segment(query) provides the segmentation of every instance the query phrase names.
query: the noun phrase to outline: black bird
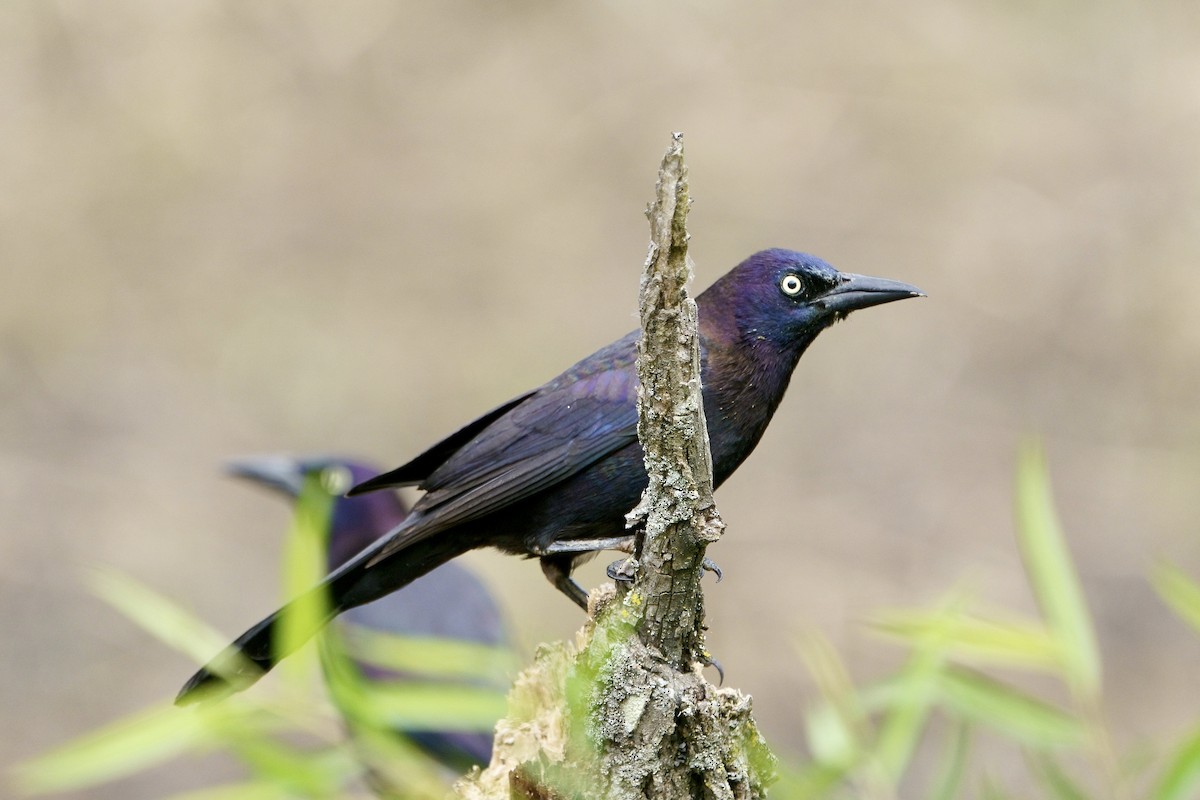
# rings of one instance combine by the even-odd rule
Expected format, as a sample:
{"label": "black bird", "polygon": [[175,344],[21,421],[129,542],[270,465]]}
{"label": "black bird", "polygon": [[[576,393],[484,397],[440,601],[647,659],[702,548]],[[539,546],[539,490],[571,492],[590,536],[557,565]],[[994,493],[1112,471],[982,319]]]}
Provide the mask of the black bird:
{"label": "black bird", "polygon": [[[387,691],[387,687],[411,682],[428,683],[447,680],[438,675],[384,668],[375,660],[360,660],[359,650],[383,639],[397,636],[401,643],[412,638],[473,644],[485,661],[471,672],[481,677],[458,682],[493,690],[502,700],[510,684],[505,667],[514,663],[513,646],[499,606],[487,587],[468,569],[452,561],[411,582],[404,590],[348,611],[340,617],[341,642],[366,691]],[[276,490],[295,501],[309,477],[317,478],[317,485],[333,497],[326,540],[327,568],[330,572],[401,523],[409,512],[396,492],[384,491],[353,499],[342,496],[346,490],[380,472],[352,459],[330,457],[296,458],[273,456],[238,460],[230,464],[230,473]],[[485,766],[490,762],[493,737],[490,725],[487,729],[437,730],[401,727],[395,730],[456,773],[464,773],[475,765]],[[331,674],[337,668],[328,657],[322,660],[335,704],[339,704],[352,732],[362,723],[360,710],[343,706]]]}
{"label": "black bird", "polygon": [[[562,591],[586,609],[587,594],[569,577],[575,561],[601,549],[627,547],[632,537],[624,528],[624,515],[636,505],[647,482],[636,432],[636,342],[641,332],[635,331],[582,360],[546,384],[497,407],[398,468],[356,486],[350,494],[413,484],[425,492],[402,524],[329,575],[313,592],[328,592],[333,615],[388,594],[456,556],[476,548],[491,546],[509,553],[539,558],[545,575]],[[716,485],[720,485],[754,449],[783,396],[799,358],[822,331],[855,310],[922,295],[922,291],[905,283],[840,272],[815,256],[781,249],[756,252],[698,296],[703,395]],[[182,689],[176,702],[191,701],[202,687],[220,685],[236,691],[252,683],[285,654],[272,649],[272,627],[278,611],[240,636],[210,667],[232,663],[232,654],[241,654],[241,668],[201,669]]]}

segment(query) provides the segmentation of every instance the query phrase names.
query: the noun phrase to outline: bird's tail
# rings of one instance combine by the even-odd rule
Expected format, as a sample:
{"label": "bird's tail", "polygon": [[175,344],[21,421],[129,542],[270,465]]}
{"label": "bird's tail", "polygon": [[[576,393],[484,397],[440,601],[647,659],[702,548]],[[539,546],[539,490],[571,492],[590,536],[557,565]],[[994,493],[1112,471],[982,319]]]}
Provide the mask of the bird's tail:
{"label": "bird's tail", "polygon": [[[176,697],[176,705],[185,705],[212,697],[222,697],[249,687],[294,649],[314,635],[341,610],[337,609],[315,615],[306,610],[298,611],[299,607],[309,601],[321,601],[329,588],[322,584],[257,623],[236,639],[188,680]],[[291,649],[285,650],[282,642],[278,640],[281,619],[286,616],[305,621],[309,630],[294,630],[288,638]]]}
{"label": "bird's tail", "polygon": [[[225,696],[249,687],[281,660],[318,632],[339,613],[370,602],[405,586],[438,566],[472,549],[475,545],[453,537],[434,536],[411,545],[367,568],[379,548],[373,544],[328,576],[319,584],[250,628],[189,679],[177,695],[175,704],[186,705],[205,699]],[[281,620],[286,619],[291,623],[286,640],[280,638]],[[376,545],[390,538],[385,536]]]}

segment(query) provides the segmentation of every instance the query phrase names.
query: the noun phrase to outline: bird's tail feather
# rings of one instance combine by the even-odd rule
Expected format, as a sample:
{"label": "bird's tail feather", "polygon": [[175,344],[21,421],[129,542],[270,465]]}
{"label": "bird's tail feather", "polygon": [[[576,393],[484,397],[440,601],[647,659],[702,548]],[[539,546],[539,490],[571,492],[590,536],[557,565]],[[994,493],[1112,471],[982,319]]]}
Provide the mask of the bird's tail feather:
{"label": "bird's tail feather", "polygon": [[[313,636],[341,610],[333,609],[312,619],[308,611],[296,613],[298,607],[311,601],[325,599],[318,596],[328,593],[328,586],[323,583],[257,623],[241,635],[190,678],[177,695],[176,705],[186,705],[201,700],[225,696],[249,687],[293,650]],[[309,619],[309,630],[288,632],[290,649],[285,651],[277,636],[280,620],[286,615],[294,615],[293,619]],[[328,609],[328,602],[323,602],[319,608]]]}
{"label": "bird's tail feather", "polygon": [[[250,628],[188,680],[176,697],[176,705],[187,705],[199,700],[224,696],[248,688],[282,659],[314,635],[338,614],[353,607],[365,604],[401,588],[424,574],[473,548],[473,544],[456,537],[435,537],[415,543],[380,562],[367,567],[378,547],[370,546],[332,573],[319,584]],[[287,642],[281,641],[278,633],[279,623],[285,616],[292,620],[301,620],[301,629],[288,631]],[[315,615],[312,608],[322,609]]]}

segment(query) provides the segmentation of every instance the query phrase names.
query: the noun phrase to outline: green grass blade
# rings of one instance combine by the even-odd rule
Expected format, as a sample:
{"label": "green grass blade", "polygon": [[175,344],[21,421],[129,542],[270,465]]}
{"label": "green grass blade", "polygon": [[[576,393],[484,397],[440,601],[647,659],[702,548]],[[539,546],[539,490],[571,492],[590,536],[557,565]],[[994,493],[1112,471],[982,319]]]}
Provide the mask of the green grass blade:
{"label": "green grass blade", "polygon": [[1200,795],[1200,730],[1196,730],[1179,745],[1172,754],[1151,795],[1151,800],[1189,800]]}
{"label": "green grass blade", "polygon": [[443,679],[486,681],[507,685],[519,667],[515,654],[507,647],[437,637],[401,635],[363,628],[350,624],[341,625],[339,632],[345,648],[355,659],[379,668],[417,675],[436,676]]}
{"label": "green grass blade", "polygon": [[371,782],[376,794],[384,798],[403,798],[407,800],[421,800],[425,798],[444,800],[448,795],[447,776],[441,766],[433,762],[431,758],[408,740],[388,731],[355,729],[353,752],[359,761],[370,768],[373,778]]}
{"label": "green grass blade", "polygon": [[931,610],[887,610],[876,615],[868,622],[876,632],[914,645],[932,638],[941,638],[948,656],[972,664],[1020,667],[1039,670],[1059,670],[1060,648],[1045,626],[1037,621],[993,619],[949,609]]}
{"label": "green grass blade", "polygon": [[[290,534],[287,538],[283,561],[283,588],[288,601],[278,621],[278,634],[274,639],[275,651],[280,658],[296,651],[323,627],[329,615],[329,599],[325,593],[310,590],[325,575],[327,537],[333,497],[321,486],[319,476],[308,475],[297,501]],[[282,663],[284,679],[299,691],[304,691],[304,677],[311,674],[316,660],[306,652],[286,660]]]}
{"label": "green grass blade", "polygon": [[1008,800],[1012,797],[1007,790],[993,778],[986,774],[981,777],[980,794],[981,800]]}
{"label": "green grass blade", "polygon": [[288,788],[273,781],[264,779],[234,784],[229,784],[171,795],[167,800],[293,800],[296,796]]}
{"label": "green grass blade", "polygon": [[980,673],[960,667],[948,667],[940,676],[939,694],[946,706],[966,720],[993,728],[1028,746],[1040,748],[1078,745],[1087,739],[1085,727],[1078,719],[1067,713]]}
{"label": "green grass blade", "polygon": [[[505,695],[492,688],[457,684],[404,682],[383,687],[370,687],[353,698],[337,696],[337,704],[358,720],[375,719],[379,726],[409,730],[491,730],[497,720],[504,716],[506,705]],[[352,705],[357,701],[363,705]]]}
{"label": "green grass blade", "polygon": [[847,770],[857,762],[861,753],[861,748],[850,725],[827,700],[804,714],[804,728],[807,742],[814,761],[823,768],[831,770]]}
{"label": "green grass blade", "polygon": [[215,653],[224,649],[228,642],[227,638],[172,601],[129,576],[107,569],[97,569],[90,574],[89,583],[92,591],[135,623],[167,645],[187,655],[198,663],[204,663]]}
{"label": "green grass blade", "polygon": [[51,752],[24,763],[14,770],[14,781],[21,791],[28,794],[67,791],[106,782],[144,770],[185,753],[217,746],[220,738],[214,720],[228,714],[226,709],[209,707],[184,710],[168,706],[141,712],[87,734]]}
{"label": "green grass blade", "polygon": [[797,648],[821,695],[821,703],[805,715],[806,736],[813,755],[821,769],[813,775],[824,775],[849,769],[859,761],[870,733],[862,712],[861,704],[849,673],[833,645],[819,631],[811,630],[803,633],[797,640]]}
{"label": "green grass blade", "polygon": [[1089,796],[1063,769],[1056,760],[1044,753],[1039,754],[1028,754],[1027,761],[1033,774],[1047,791],[1051,797],[1057,800],[1089,800]]}
{"label": "green grass blade", "polygon": [[[451,681],[427,667],[419,672],[406,671],[404,681],[367,680],[347,649],[342,629],[327,631],[322,641],[321,652],[327,685],[338,709],[355,724],[383,729],[420,730],[491,730],[497,720],[505,715],[509,681],[464,681],[461,675]],[[461,655],[456,643],[425,638],[421,643],[431,655],[443,644],[456,655]]]}
{"label": "green grass blade", "polygon": [[944,665],[944,655],[938,644],[928,642],[915,652],[909,662],[894,680],[889,703],[880,726],[874,752],[889,786],[894,789],[908,769],[917,746],[923,734],[931,712],[937,698],[938,676]]}
{"label": "green grass blade", "polygon": [[960,719],[955,725],[949,736],[946,751],[942,759],[939,775],[929,796],[934,800],[957,800],[961,795],[961,787],[966,771],[966,765],[971,743],[971,727]]}
{"label": "green grass blade", "polygon": [[774,800],[826,800],[841,796],[834,793],[842,784],[845,777],[844,771],[815,764],[809,764],[798,768],[790,767],[784,764],[776,766],[778,779],[771,788],[770,797]]}
{"label": "green grass blade", "polygon": [[341,786],[361,771],[359,765],[345,747],[327,747],[316,749],[303,749],[263,735],[244,735],[229,730],[224,744],[233,754],[247,765],[256,777],[286,788],[299,797],[334,797]]}
{"label": "green grass blade", "polygon": [[1098,697],[1101,680],[1101,664],[1095,634],[1079,580],[1055,511],[1043,452],[1037,444],[1029,442],[1022,449],[1017,476],[1016,508],[1018,536],[1022,557],[1038,603],[1049,629],[1060,646],[1064,675],[1077,694],[1091,698]]}
{"label": "green grass blade", "polygon": [[1200,632],[1200,585],[1174,566],[1167,564],[1159,564],[1152,573],[1152,583],[1160,597],[1176,614],[1193,627],[1196,631]]}

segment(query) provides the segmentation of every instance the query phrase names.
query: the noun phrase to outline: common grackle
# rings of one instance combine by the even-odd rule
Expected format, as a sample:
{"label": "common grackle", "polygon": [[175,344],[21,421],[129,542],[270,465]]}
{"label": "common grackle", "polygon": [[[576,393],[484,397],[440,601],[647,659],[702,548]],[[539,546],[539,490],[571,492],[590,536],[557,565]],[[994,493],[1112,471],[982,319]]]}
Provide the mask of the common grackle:
{"label": "common grackle", "polygon": [[[569,577],[574,563],[600,549],[627,548],[633,539],[624,527],[624,515],[635,506],[647,481],[636,433],[636,343],[641,332],[635,331],[585,358],[546,384],[497,407],[398,468],[356,486],[350,495],[388,487],[415,485],[425,492],[402,524],[334,571],[313,591],[329,592],[334,615],[387,594],[470,549],[491,546],[508,553],[538,557],[550,582],[586,609],[587,594]],[[697,297],[704,401],[716,486],[720,485],[754,449],[783,396],[799,358],[823,330],[855,310],[922,295],[918,288],[894,281],[840,272],[815,256],[773,248],[751,255]],[[282,655],[272,649],[272,627],[278,611],[243,634],[229,648],[257,666],[222,676],[203,668],[182,689],[176,702],[191,701],[202,687],[223,684],[235,691],[252,683]]]}
{"label": "common grackle", "polygon": [[[504,662],[511,661],[512,645],[497,601],[472,571],[452,561],[411,582],[404,590],[348,611],[339,618],[340,644],[367,691],[387,691],[387,687],[413,682],[444,682],[440,676],[385,668],[375,659],[360,660],[360,650],[378,649],[392,637],[398,637],[397,645],[416,638],[432,641],[461,642],[479,646],[479,653],[494,653],[496,657],[487,659],[499,670],[480,663],[473,674],[492,676],[490,681],[463,679],[462,683],[492,689],[502,698],[510,685],[503,672]],[[327,570],[331,571],[401,523],[408,513],[398,494],[386,490],[363,497],[347,498],[342,495],[352,486],[378,474],[377,470],[350,459],[329,457],[297,458],[273,456],[236,460],[229,465],[230,473],[276,490],[293,500],[299,496],[307,477],[316,477],[318,486],[333,497],[326,544]],[[463,773],[475,765],[485,766],[490,762],[493,736],[490,730],[434,730],[399,727],[397,731],[456,773]],[[335,704],[341,699],[330,673],[337,668],[327,656],[323,661]],[[342,708],[353,731],[360,721],[354,708]]]}

